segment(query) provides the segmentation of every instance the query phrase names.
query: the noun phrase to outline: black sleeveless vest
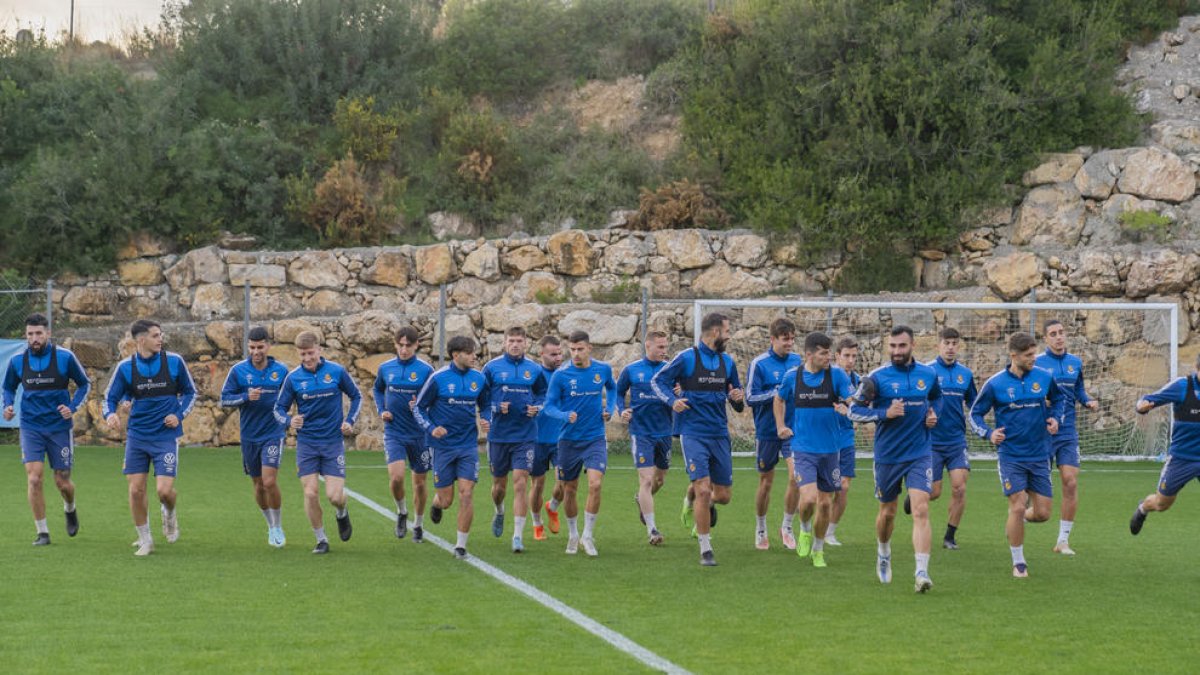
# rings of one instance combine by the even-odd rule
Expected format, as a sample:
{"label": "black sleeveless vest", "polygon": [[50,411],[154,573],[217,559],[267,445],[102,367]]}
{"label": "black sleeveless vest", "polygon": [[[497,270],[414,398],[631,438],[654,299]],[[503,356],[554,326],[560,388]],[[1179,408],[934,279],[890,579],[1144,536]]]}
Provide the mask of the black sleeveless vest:
{"label": "black sleeveless vest", "polygon": [[821,383],[814,387],[807,385],[803,378],[804,367],[797,368],[794,398],[794,407],[809,409],[833,407],[836,402],[832,380],[832,373],[831,368],[826,368],[823,372],[823,379]]}
{"label": "black sleeveless vest", "polygon": [[728,390],[728,375],[723,357],[718,353],[718,365],[716,369],[708,369],[703,363],[700,350],[694,346],[695,360],[695,366],[693,372],[682,381],[681,386],[684,391],[706,391],[724,393]]}
{"label": "black sleeveless vest", "polygon": [[55,391],[68,389],[68,379],[65,373],[59,372],[56,349],[53,345],[49,345],[49,364],[44,371],[33,371],[30,362],[30,350],[26,349],[23,355],[21,381],[22,386],[26,392],[35,391]]}
{"label": "black sleeveless vest", "polygon": [[137,400],[153,397],[168,396],[176,396],[178,392],[178,386],[176,382],[170,375],[166,350],[160,352],[160,367],[158,371],[153,377],[147,378],[140,375],[137,366],[137,353],[131,356],[131,377],[132,399]]}
{"label": "black sleeveless vest", "polygon": [[1196,394],[1197,378],[1193,375],[1188,375],[1187,380],[1185,399],[1181,404],[1174,405],[1174,420],[1177,422],[1186,422],[1195,423],[1200,422],[1200,398]]}

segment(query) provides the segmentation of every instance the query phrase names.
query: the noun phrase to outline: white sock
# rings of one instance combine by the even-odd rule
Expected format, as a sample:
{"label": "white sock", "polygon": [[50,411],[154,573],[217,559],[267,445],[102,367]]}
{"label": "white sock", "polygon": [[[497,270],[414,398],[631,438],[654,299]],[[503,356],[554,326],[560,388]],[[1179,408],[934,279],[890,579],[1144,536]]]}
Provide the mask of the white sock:
{"label": "white sock", "polygon": [[649,534],[655,530],[656,530],[655,514],[652,512],[643,514],[643,516],[646,522],[647,532]]}
{"label": "white sock", "polygon": [[1023,545],[1021,546],[1010,546],[1013,565],[1021,564],[1026,562],[1023,551]]}
{"label": "white sock", "polygon": [[706,552],[712,551],[712,547],[711,543],[710,534],[698,534],[699,547],[702,554]]}
{"label": "white sock", "polygon": [[348,511],[345,505],[341,507],[336,507],[336,518],[344,518],[348,515]]}
{"label": "white sock", "polygon": [[170,517],[174,514],[174,508],[169,508],[164,504],[160,504],[160,510],[163,515]]}
{"label": "white sock", "polygon": [[493,505],[495,509],[495,514],[503,516],[505,512],[504,505],[503,503]]}
{"label": "white sock", "polygon": [[406,501],[404,498],[395,500],[398,515],[407,515],[408,511]]}
{"label": "white sock", "polygon": [[786,530],[792,530],[793,526],[793,520],[795,516],[795,513],[785,513],[782,522],[782,528]]}
{"label": "white sock", "polygon": [[68,503],[64,502],[64,510],[66,513],[70,513],[74,512],[76,508],[74,501]]}
{"label": "white sock", "polygon": [[756,531],[762,533],[766,533],[766,515],[762,516],[757,516],[756,521]]}
{"label": "white sock", "polygon": [[577,518],[567,517],[568,530],[568,534],[570,538],[578,538]]}
{"label": "white sock", "polygon": [[542,526],[542,521],[540,511],[539,512],[535,512],[531,515],[532,522],[535,527]]}
{"label": "white sock", "polygon": [[583,533],[583,538],[593,538],[594,528],[596,520],[598,514],[591,513],[585,511],[585,521]]}
{"label": "white sock", "polygon": [[883,542],[879,541],[881,542],[877,542],[877,551],[878,555],[886,557],[890,556],[891,550],[890,546],[890,542]]}
{"label": "white sock", "polygon": [[828,523],[827,529],[826,538],[832,538],[834,535],[837,527],[837,523]]}
{"label": "white sock", "polygon": [[48,527],[46,518],[39,520],[35,520],[35,524],[37,533],[42,534],[48,534]]}
{"label": "white sock", "polygon": [[139,541],[144,543],[153,541],[149,524],[148,523],[134,527],[138,534]]}
{"label": "white sock", "polygon": [[1058,541],[1064,543],[1068,542],[1071,531],[1073,527],[1073,521],[1060,520],[1060,526],[1058,538]]}
{"label": "white sock", "polygon": [[281,509],[268,509],[268,515],[270,520],[269,523],[275,527],[281,527]]}
{"label": "white sock", "polygon": [[423,527],[424,514],[417,514],[413,523],[415,527]]}
{"label": "white sock", "polygon": [[547,504],[547,508],[551,511],[558,511],[560,506],[560,502],[552,497]]}
{"label": "white sock", "polygon": [[466,549],[468,541],[469,533],[461,531],[457,531],[456,548]]}
{"label": "white sock", "polygon": [[930,555],[929,553],[915,553],[916,567],[916,574],[924,573],[928,574],[928,566]]}
{"label": "white sock", "polygon": [[269,509],[261,509],[263,515],[269,527],[274,527],[272,520],[271,514]]}
{"label": "white sock", "polygon": [[825,538],[815,537],[812,546],[811,550],[813,553],[822,551],[825,543]]}
{"label": "white sock", "polygon": [[800,528],[802,532],[807,533],[812,533],[812,521],[810,520],[806,521],[802,520],[800,524]]}
{"label": "white sock", "polygon": [[314,534],[318,543],[328,541],[325,531],[324,527],[318,527],[313,529]]}
{"label": "white sock", "polygon": [[514,516],[513,523],[514,521],[514,536],[523,536],[523,532],[526,521],[526,517],[518,516]]}

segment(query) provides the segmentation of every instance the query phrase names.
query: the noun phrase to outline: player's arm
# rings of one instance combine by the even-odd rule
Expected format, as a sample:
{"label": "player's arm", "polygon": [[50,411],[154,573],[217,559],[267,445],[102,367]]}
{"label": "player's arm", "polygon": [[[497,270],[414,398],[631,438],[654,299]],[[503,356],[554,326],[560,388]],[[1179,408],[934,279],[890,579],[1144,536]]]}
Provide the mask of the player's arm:
{"label": "player's arm", "polygon": [[746,395],[745,400],[753,409],[768,404],[772,405],[775,397],[775,387],[763,387],[764,378],[760,376],[762,360],[753,360],[748,368],[746,384]]}
{"label": "player's arm", "polygon": [[772,410],[777,431],[777,436],[785,440],[793,435],[788,422],[788,402],[794,394],[794,384],[796,369],[790,369],[784,374],[782,382],[772,395]]}
{"label": "player's arm", "polygon": [[20,384],[20,379],[15,369],[15,358],[8,362],[3,381],[3,407],[8,408],[15,405],[15,400],[16,392]]}
{"label": "player's arm", "polygon": [[[492,405],[490,395],[488,399],[489,403],[487,407],[480,407],[479,412],[480,418],[490,423],[496,414],[500,412],[498,409],[499,401]],[[482,390],[490,393],[493,384],[492,375],[492,363],[490,360],[481,370],[484,380]],[[478,404],[482,397],[482,392],[481,396],[476,399]]]}
{"label": "player's arm", "polygon": [[981,438],[989,439],[992,434],[993,430],[985,421],[985,416],[993,408],[994,400],[990,383],[987,383],[979,393],[970,409],[968,418],[972,432]]}
{"label": "player's arm", "polygon": [[562,380],[557,373],[551,378],[542,412],[553,419],[564,421],[569,421],[570,413],[566,412],[561,409],[561,403],[560,392]]}
{"label": "player's arm", "polygon": [[174,358],[178,365],[179,372],[178,383],[178,403],[179,407],[178,418],[181,421],[187,417],[193,409],[197,394],[192,376],[186,364],[181,357],[175,355]]}
{"label": "player's arm", "polygon": [[674,387],[679,378],[685,371],[685,354],[689,353],[685,351],[679,354],[668,364],[660,369],[651,379],[651,389],[658,398],[669,406],[673,406],[678,398],[674,392]]}
{"label": "player's arm", "polygon": [[856,422],[879,422],[886,418],[886,408],[876,408],[872,406],[877,397],[878,388],[874,376],[868,376],[862,379],[858,392],[854,394],[851,404],[849,418]]}
{"label": "player's arm", "polygon": [[839,368],[835,368],[830,371],[833,373],[835,396],[835,401],[834,408],[840,414],[845,415],[849,415],[849,402],[852,398],[854,394],[849,376],[845,371]]}
{"label": "player's arm", "polygon": [[124,366],[128,361],[119,362],[113,372],[106,390],[102,407],[102,415],[106,420],[117,412],[120,403],[128,397],[128,386],[124,374]]}
{"label": "player's arm", "polygon": [[626,367],[621,372],[616,383],[616,404],[618,412],[623,413],[627,407],[626,398],[631,387],[631,379],[629,375],[630,368]]}
{"label": "player's arm", "polygon": [[71,353],[68,359],[66,371],[67,377],[76,384],[76,390],[68,406],[73,415],[83,404],[90,392],[91,386],[91,382],[82,366],[75,355]]}
{"label": "player's arm", "polygon": [[481,387],[479,394],[476,399],[476,403],[480,413],[480,417],[490,422],[490,417],[483,414],[492,408],[492,391],[491,387],[487,385],[485,380],[485,385]]}
{"label": "player's arm", "polygon": [[972,374],[968,381],[968,385],[964,395],[964,401],[969,411],[969,409],[974,405],[979,393],[976,386],[975,378]]}
{"label": "player's arm", "polygon": [[438,388],[436,382],[436,374],[427,378],[417,395],[416,402],[412,409],[414,419],[423,430],[430,431],[433,427],[430,412],[438,396]]}
{"label": "player's arm", "polygon": [[735,412],[740,413],[744,411],[745,407],[744,391],[734,362],[731,356],[723,353],[722,360],[728,357],[727,371],[730,379],[730,385],[728,401]]}
{"label": "player's arm", "polygon": [[219,404],[222,407],[235,407],[240,406],[247,402],[247,395],[242,386],[236,367],[229,371],[222,387]]}
{"label": "player's arm", "polygon": [[1179,403],[1185,401],[1188,384],[1188,377],[1179,377],[1158,390],[1142,397],[1136,404],[1136,411],[1143,415],[1158,406]]}
{"label": "player's arm", "polygon": [[1081,404],[1087,407],[1092,408],[1097,407],[1095,400],[1087,394],[1084,379],[1084,372],[1081,364],[1078,376],[1075,381],[1074,390],[1075,399]]}
{"label": "player's arm", "polygon": [[537,377],[531,388],[531,406],[535,408],[534,415],[541,410],[545,399],[548,386],[549,377],[544,368],[541,368]]}
{"label": "player's arm", "polygon": [[1066,413],[1066,404],[1067,398],[1066,393],[1051,376],[1047,390],[1047,398],[1049,405],[1048,415],[1058,424],[1064,417]]}
{"label": "player's arm", "polygon": [[374,404],[378,415],[382,416],[386,411],[386,398],[387,384],[384,378],[383,370],[381,367],[377,374],[372,387]]}
{"label": "player's arm", "polygon": [[606,404],[605,417],[605,422],[618,413],[618,397],[616,393],[616,384],[614,381],[611,368],[609,366],[603,386],[605,393]]}
{"label": "player's arm", "polygon": [[285,427],[290,427],[291,423],[291,417],[288,413],[292,406],[294,397],[291,378],[291,372],[284,379],[272,410],[274,416],[277,422]]}
{"label": "player's arm", "polygon": [[343,368],[341,374],[339,381],[339,387],[344,394],[350,399],[350,406],[345,419],[345,424],[352,426],[355,424],[361,411],[362,401],[362,395],[359,388],[347,369]]}

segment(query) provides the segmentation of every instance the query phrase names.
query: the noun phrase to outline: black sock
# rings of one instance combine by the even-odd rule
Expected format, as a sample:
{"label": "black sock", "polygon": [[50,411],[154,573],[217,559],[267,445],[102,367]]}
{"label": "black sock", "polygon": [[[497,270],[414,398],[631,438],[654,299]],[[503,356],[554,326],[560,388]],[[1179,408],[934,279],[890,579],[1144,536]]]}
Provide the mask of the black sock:
{"label": "black sock", "polygon": [[953,525],[948,524],[945,532],[944,540],[949,541],[955,541],[955,538],[957,527]]}

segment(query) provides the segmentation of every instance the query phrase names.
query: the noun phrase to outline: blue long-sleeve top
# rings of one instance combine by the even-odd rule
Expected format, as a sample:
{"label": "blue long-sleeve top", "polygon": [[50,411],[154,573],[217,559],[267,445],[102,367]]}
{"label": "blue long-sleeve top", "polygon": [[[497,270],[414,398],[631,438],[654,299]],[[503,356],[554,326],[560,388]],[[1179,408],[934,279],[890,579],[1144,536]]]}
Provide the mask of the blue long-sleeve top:
{"label": "blue long-sleeve top", "polygon": [[373,387],[376,410],[381,415],[385,412],[390,412],[393,418],[385,424],[385,437],[398,440],[410,440],[424,438],[425,432],[415,419],[410,402],[415,401],[421,389],[433,373],[433,366],[415,357],[405,360],[396,358],[386,362],[379,367]]}
{"label": "blue long-sleeve top", "polygon": [[1173,405],[1173,418],[1170,443],[1168,451],[1170,456],[1191,461],[1200,461],[1200,398],[1197,393],[1200,388],[1196,374],[1177,378],[1155,392],[1141,398],[1156,407],[1168,404]]}
{"label": "blue long-sleeve top", "polygon": [[[174,439],[183,435],[183,423],[172,429],[165,426],[164,419],[169,415],[176,415],[182,423],[192,409],[196,395],[193,379],[182,358],[177,353],[165,352],[167,373],[162,374],[163,353],[159,352],[147,359],[136,353],[131,357],[120,362],[111,377],[104,399],[103,414],[105,418],[114,413],[122,401],[132,400],[126,435],[131,439],[151,442]],[[136,364],[138,379],[143,382],[150,381],[156,383],[171,382],[175,390],[175,394],[138,396],[133,379],[133,366]]]}
{"label": "blue long-sleeve top", "polygon": [[799,354],[791,353],[781,356],[770,348],[765,352],[754,358],[749,365],[747,370],[745,400],[752,410],[757,439],[777,440],[778,436],[774,417],[773,400],[786,372],[803,366],[803,359]]}
{"label": "blue long-sleeve top", "polygon": [[[724,438],[729,436],[726,403],[740,413],[744,404],[730,401],[728,397],[728,389],[742,388],[733,358],[724,352],[718,353],[702,343],[678,353],[667,366],[659,370],[652,380],[653,390],[660,399],[671,407],[678,398],[686,398],[689,409],[675,416],[675,429],[678,434],[687,436]],[[681,384],[682,396],[676,396],[674,390],[675,384]],[[724,385],[718,386],[723,379]]]}
{"label": "blue long-sleeve top", "polygon": [[[565,365],[552,375],[545,400],[544,412],[549,416],[565,422],[559,440],[582,442],[606,438],[603,413],[615,414],[617,410],[616,386],[610,365],[602,361],[592,360],[586,368],[580,368],[571,363]],[[574,423],[569,423],[569,414],[574,411],[578,417]]]}
{"label": "blue long-sleeve top", "polygon": [[[541,444],[557,444],[565,424],[562,420],[556,419],[546,414],[543,398],[543,406],[536,417],[537,433],[537,442]],[[547,377],[547,387],[549,383],[553,376],[553,372],[546,371]]]}
{"label": "blue long-sleeve top", "polygon": [[[14,356],[8,363],[3,382],[3,407],[14,406],[18,387],[23,387],[21,395],[20,427],[40,431],[60,431],[72,428],[72,421],[62,417],[58,410],[59,406],[66,405],[74,414],[82,404],[90,391],[91,383],[78,359],[69,350],[49,344],[37,353],[28,348],[25,352]],[[74,382],[77,387],[73,396],[69,391],[69,382]],[[28,358],[29,372],[25,373],[24,364]]]}
{"label": "blue long-sleeve top", "polygon": [[[931,433],[924,423],[929,409],[940,415],[941,395],[936,374],[931,367],[913,360],[905,366],[890,364],[878,368],[863,379],[851,407],[851,419],[857,422],[876,422],[874,445],[875,461],[882,464],[904,463],[918,459],[931,451]],[[904,415],[891,419],[887,418],[887,409],[897,399],[904,404]]]}
{"label": "blue long-sleeve top", "polygon": [[[838,422],[841,432],[839,449],[847,448],[851,448],[855,446],[855,433],[854,422],[847,416],[839,416]],[[852,391],[857,392],[861,384],[861,377],[855,372],[851,371],[846,373],[849,379]]]}
{"label": "blue long-sleeve top", "polygon": [[[673,412],[653,391],[651,384],[654,375],[666,365],[665,361],[651,361],[643,358],[623,368],[616,384],[616,403],[618,411],[622,413],[629,407],[632,411],[629,430],[632,436],[657,437],[667,437],[672,435]],[[631,400],[626,404],[627,394]]]}
{"label": "blue long-sleeve top", "polygon": [[488,386],[482,373],[474,369],[460,369],[452,362],[433,373],[419,392],[414,410],[414,417],[423,430],[430,432],[440,426],[448,432],[440,440],[428,434],[429,446],[435,450],[457,450],[477,448],[478,430],[476,420],[476,411],[486,411],[490,403]]}
{"label": "blue long-sleeve top", "polygon": [[[533,406],[540,409],[544,402],[548,379],[541,365],[526,357],[516,359],[505,353],[487,362],[482,370],[489,390],[490,405],[483,416],[490,422],[488,440],[499,443],[515,443],[536,441],[538,434],[536,418],[527,415],[527,406]],[[501,403],[509,403],[507,414],[501,412]]]}
{"label": "blue long-sleeve top", "polygon": [[[310,371],[302,365],[296,367],[286,377],[274,407],[275,416],[281,424],[290,425],[292,417],[288,414],[294,402],[298,413],[304,417],[304,424],[297,434],[297,440],[309,443],[327,443],[342,440],[341,426],[344,422],[354,425],[361,410],[362,396],[357,385],[344,367],[321,358],[316,368]],[[343,394],[351,400],[349,410],[343,415],[342,398]]]}
{"label": "blue long-sleeve top", "polygon": [[[240,408],[240,437],[243,442],[259,442],[283,438],[287,430],[274,415],[274,407],[289,371],[286,365],[268,356],[266,366],[260,370],[248,359],[235,364],[229,372],[223,385],[220,400],[221,407]],[[260,398],[254,402],[249,399],[249,390],[254,388],[261,389]]]}
{"label": "blue long-sleeve top", "polygon": [[[853,394],[849,376],[839,366],[833,366],[813,374],[803,367],[788,370],[774,396],[789,403],[790,418],[786,418],[793,433],[790,446],[794,451],[812,454],[824,454],[837,453],[843,446],[840,420],[846,417],[835,410],[834,405],[850,398]],[[801,390],[797,395],[798,386]]]}
{"label": "blue long-sleeve top", "polygon": [[[1014,375],[1008,367],[993,375],[983,386],[970,412],[971,428],[981,438],[988,439],[995,428],[1004,427],[1005,439],[996,450],[1002,459],[1024,462],[1045,460],[1049,457],[1051,436],[1045,426],[1049,418],[1061,419],[1066,398],[1049,371],[1036,366],[1022,376]],[[994,410],[995,427],[989,427],[985,420],[986,413]]]}
{"label": "blue long-sleeve top", "polygon": [[1059,421],[1060,428],[1057,437],[1068,439],[1077,438],[1077,405],[1087,405],[1092,399],[1087,393],[1085,388],[1082,359],[1075,355],[1067,352],[1058,356],[1048,349],[1037,357],[1035,365],[1052,373],[1056,383],[1064,396],[1063,414]]}
{"label": "blue long-sleeve top", "polygon": [[967,424],[966,415],[977,398],[978,392],[972,371],[960,362],[946,363],[940,356],[926,364],[933,368],[937,375],[939,387],[943,398],[938,421],[932,432],[932,445],[936,448],[958,448],[965,445]]}

